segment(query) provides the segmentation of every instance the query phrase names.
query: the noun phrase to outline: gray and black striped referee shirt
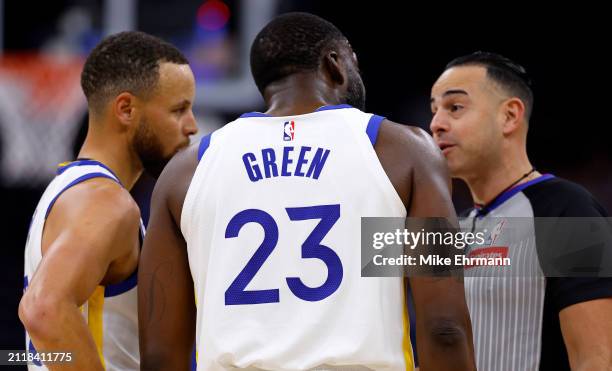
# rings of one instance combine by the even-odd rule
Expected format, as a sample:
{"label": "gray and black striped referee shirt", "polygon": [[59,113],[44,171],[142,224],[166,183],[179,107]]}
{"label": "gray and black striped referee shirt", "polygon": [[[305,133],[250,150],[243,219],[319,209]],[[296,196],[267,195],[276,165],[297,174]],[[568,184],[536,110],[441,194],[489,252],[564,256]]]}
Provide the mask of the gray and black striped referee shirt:
{"label": "gray and black striped referee shirt", "polygon": [[570,370],[569,363],[560,328],[559,311],[574,304],[599,298],[612,297],[612,278],[576,278],[546,277],[541,262],[541,245],[537,243],[539,232],[533,217],[607,217],[606,211],[585,189],[571,182],[549,175],[543,176],[510,189],[482,208],[472,209],[462,221],[462,228],[491,231],[487,244],[466,250],[466,256],[506,256],[512,259],[512,269],[518,270],[509,275],[496,274],[495,270],[502,268],[490,266],[476,266],[465,269],[465,291],[472,322],[474,344],[478,370],[493,371]]}

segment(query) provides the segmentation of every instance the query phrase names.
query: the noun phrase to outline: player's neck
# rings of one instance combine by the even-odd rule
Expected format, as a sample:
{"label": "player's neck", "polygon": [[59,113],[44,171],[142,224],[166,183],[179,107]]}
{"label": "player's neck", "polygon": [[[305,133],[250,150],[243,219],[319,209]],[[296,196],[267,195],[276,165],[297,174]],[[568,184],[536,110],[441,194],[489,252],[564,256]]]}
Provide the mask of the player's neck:
{"label": "player's neck", "polygon": [[503,192],[521,184],[536,178],[542,174],[534,170],[525,152],[514,156],[508,155],[502,157],[498,163],[492,163],[482,167],[469,176],[463,177],[469,187],[474,203],[483,205],[487,205]]}
{"label": "player's neck", "polygon": [[285,78],[280,81],[272,83],[265,89],[264,98],[268,106],[267,114],[273,116],[287,116],[305,114],[313,112],[321,106],[330,105],[336,105],[341,103],[340,99],[334,92],[330,90],[326,83],[317,77],[315,73],[296,73]]}
{"label": "player's neck", "polygon": [[78,156],[80,158],[86,158],[98,161],[110,168],[129,191],[135,183],[143,171],[142,164],[132,149],[128,138],[116,133],[101,132],[103,129],[93,129],[91,124],[83,145],[80,150]]}

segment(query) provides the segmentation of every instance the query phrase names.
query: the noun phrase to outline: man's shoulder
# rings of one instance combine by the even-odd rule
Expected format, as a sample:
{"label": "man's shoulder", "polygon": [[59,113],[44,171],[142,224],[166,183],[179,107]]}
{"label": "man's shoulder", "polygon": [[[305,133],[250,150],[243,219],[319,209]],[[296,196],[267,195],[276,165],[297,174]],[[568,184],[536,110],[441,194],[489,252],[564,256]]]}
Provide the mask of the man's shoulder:
{"label": "man's shoulder", "polygon": [[385,119],[381,123],[375,147],[375,151],[382,166],[406,207],[410,206],[415,196],[415,190],[420,189],[424,190],[429,189],[435,184],[447,189],[450,180],[446,162],[441,152],[430,135],[419,127],[401,124]]}
{"label": "man's shoulder", "polygon": [[[117,244],[118,238],[131,235],[138,237],[136,232],[140,225],[140,210],[128,191],[115,181],[109,178],[97,177],[77,184],[66,189],[52,206],[44,222],[44,241],[42,247],[43,255],[50,246],[50,242],[56,240],[61,235],[65,236],[62,241],[76,241],[93,248],[94,244],[102,249],[115,250],[131,246],[127,244]],[[98,232],[104,229],[104,233]]]}
{"label": "man's shoulder", "polygon": [[133,216],[135,211],[138,211],[138,206],[128,191],[113,179],[102,177],[95,177],[79,183],[66,189],[57,200],[53,208],[67,211],[68,216],[73,213],[90,213],[124,218]]}
{"label": "man's shoulder", "polygon": [[571,181],[559,177],[555,177],[532,185],[522,190],[531,203],[534,210],[534,216],[539,217],[549,217],[560,216],[573,217],[608,216],[607,211],[587,189],[580,185]]}
{"label": "man's shoulder", "polygon": [[194,143],[185,149],[177,153],[164,168],[156,184],[153,194],[153,201],[160,198],[164,199],[175,220],[179,223],[184,200],[198,165],[199,161],[209,142],[210,136],[204,136],[201,141]]}
{"label": "man's shoulder", "polygon": [[170,177],[180,175],[191,175],[195,170],[199,162],[202,150],[207,148],[202,148],[203,146],[207,146],[206,142],[209,142],[209,136],[204,136],[201,140],[192,144],[183,150],[179,151],[169,162],[160,176],[160,180],[163,177]]}
{"label": "man's shoulder", "polygon": [[[415,125],[397,123],[385,118],[381,123],[379,134],[379,139],[382,134],[386,142],[399,145],[402,144],[411,144],[421,148],[423,146],[428,147],[436,147],[431,136],[426,131]],[[410,150],[412,146],[406,146],[405,149]]]}
{"label": "man's shoulder", "polygon": [[426,164],[433,167],[441,166],[445,168],[445,161],[439,149],[431,136],[424,130],[417,126],[401,124],[386,119],[382,121],[376,145],[377,152],[384,150],[391,153],[394,156],[398,156],[396,160],[412,167]]}

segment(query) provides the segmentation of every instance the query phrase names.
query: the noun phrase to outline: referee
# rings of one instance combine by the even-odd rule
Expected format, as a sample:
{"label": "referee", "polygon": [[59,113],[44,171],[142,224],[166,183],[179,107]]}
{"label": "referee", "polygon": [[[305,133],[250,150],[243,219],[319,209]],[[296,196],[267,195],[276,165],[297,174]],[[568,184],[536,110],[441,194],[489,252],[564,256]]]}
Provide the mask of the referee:
{"label": "referee", "polygon": [[[524,68],[504,57],[493,53],[477,52],[451,61],[433,86],[431,94],[432,121],[430,126],[435,140],[447,160],[452,176],[467,182],[476,206],[466,214],[469,228],[489,231],[487,244],[466,250],[466,256],[501,256],[513,258],[509,275],[502,277],[495,274],[497,267],[466,267],[465,290],[472,321],[475,352],[478,370],[612,370],[612,278],[569,277],[561,272],[550,273],[551,244],[545,244],[544,232],[536,217],[588,217],[601,219],[608,216],[602,206],[582,187],[549,174],[541,174],[530,163],[526,150],[527,131],[533,104],[533,94]],[[603,245],[608,248],[612,239],[606,228]],[[572,270],[572,263],[566,265],[564,269]]]}

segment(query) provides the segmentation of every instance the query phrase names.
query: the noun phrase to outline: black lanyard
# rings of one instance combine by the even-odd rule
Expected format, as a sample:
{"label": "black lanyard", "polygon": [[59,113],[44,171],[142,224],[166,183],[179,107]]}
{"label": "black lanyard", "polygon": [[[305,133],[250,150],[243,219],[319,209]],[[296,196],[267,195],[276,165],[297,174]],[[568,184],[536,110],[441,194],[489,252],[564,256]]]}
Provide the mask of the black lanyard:
{"label": "black lanyard", "polygon": [[503,190],[491,201],[485,205],[481,205],[475,204],[480,207],[473,218],[472,226],[471,231],[473,233],[475,229],[476,220],[478,216],[482,216],[487,214],[489,212],[488,207],[493,204],[506,192],[512,188],[521,181],[536,171],[534,167],[530,171],[524,174],[518,179],[511,184]]}

